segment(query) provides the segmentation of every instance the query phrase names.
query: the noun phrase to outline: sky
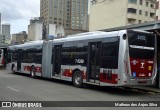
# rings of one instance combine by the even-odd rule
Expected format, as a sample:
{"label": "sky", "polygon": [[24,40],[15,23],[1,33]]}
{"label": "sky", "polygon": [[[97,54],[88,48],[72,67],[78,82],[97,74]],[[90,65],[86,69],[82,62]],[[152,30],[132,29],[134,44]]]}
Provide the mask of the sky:
{"label": "sky", "polygon": [[31,19],[35,17],[39,17],[40,15],[40,0],[0,0],[0,9],[1,17],[2,21],[1,19],[2,24],[8,23],[11,24],[11,34],[18,33],[24,31],[28,31],[28,27],[30,20]]}

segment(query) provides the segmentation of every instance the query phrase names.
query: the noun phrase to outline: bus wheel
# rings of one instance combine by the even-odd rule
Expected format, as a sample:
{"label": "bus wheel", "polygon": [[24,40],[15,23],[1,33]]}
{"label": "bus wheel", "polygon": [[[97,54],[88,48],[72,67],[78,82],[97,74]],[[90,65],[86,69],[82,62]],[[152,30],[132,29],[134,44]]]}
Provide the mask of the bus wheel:
{"label": "bus wheel", "polygon": [[31,77],[34,78],[35,78],[35,70],[34,66],[32,66],[30,72]]}
{"label": "bus wheel", "polygon": [[16,70],[15,65],[12,65],[12,73],[16,74],[14,73],[16,73],[15,70]]}
{"label": "bus wheel", "polygon": [[74,86],[78,87],[82,87],[83,85],[83,79],[80,71],[75,71],[73,77],[73,82]]}

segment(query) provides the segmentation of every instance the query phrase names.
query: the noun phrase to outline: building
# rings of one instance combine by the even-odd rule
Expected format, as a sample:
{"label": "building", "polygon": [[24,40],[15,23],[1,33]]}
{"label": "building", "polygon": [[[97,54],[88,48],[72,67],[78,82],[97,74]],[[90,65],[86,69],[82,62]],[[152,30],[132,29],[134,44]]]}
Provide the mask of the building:
{"label": "building", "polygon": [[106,29],[112,28],[129,25],[142,23],[155,20],[155,16],[156,10],[155,8],[156,0],[92,0],[92,4],[90,8],[90,14],[89,27],[89,31],[92,31]]}
{"label": "building", "polygon": [[5,43],[10,44],[11,40],[10,28],[10,24],[2,24],[2,35],[4,40],[5,38]]}
{"label": "building", "polygon": [[5,37],[1,35],[0,36],[0,43],[5,43]]}
{"label": "building", "polygon": [[83,17],[83,21],[82,30],[84,30],[85,32],[85,30],[88,31],[89,31],[89,15],[90,14],[86,15]]}
{"label": "building", "polygon": [[39,18],[35,18],[30,20],[30,25],[28,27],[28,40],[31,41],[45,39],[52,39],[56,37],[64,37],[65,35],[64,29],[63,26],[57,26],[56,24],[52,24],[44,25],[42,20],[39,16]]}
{"label": "building", "polygon": [[1,12],[0,14],[0,36],[1,34]]}
{"label": "building", "polygon": [[44,22],[46,25],[51,24],[55,24],[58,26],[56,27],[63,26],[65,30],[65,34],[67,35],[77,33],[82,32],[83,22],[83,17],[88,14],[88,0],[41,0],[40,3],[40,17],[42,17]]}
{"label": "building", "polygon": [[20,44],[23,43],[27,41],[27,36],[28,36],[26,32],[27,31],[22,31],[22,32],[14,34],[12,34],[12,42],[10,43],[14,44],[18,44],[16,43]]}
{"label": "building", "polygon": [[156,5],[156,20],[160,20],[160,0],[157,0]]}
{"label": "building", "polygon": [[28,26],[28,40],[30,41],[39,40],[43,39],[43,23],[41,19],[42,18],[35,18],[30,20],[30,24]]}
{"label": "building", "polygon": [[65,36],[65,32],[63,26],[59,26],[61,25],[57,26],[56,24],[49,24],[48,27],[48,33],[47,31],[48,35],[48,39],[52,39],[58,37],[64,37]]}

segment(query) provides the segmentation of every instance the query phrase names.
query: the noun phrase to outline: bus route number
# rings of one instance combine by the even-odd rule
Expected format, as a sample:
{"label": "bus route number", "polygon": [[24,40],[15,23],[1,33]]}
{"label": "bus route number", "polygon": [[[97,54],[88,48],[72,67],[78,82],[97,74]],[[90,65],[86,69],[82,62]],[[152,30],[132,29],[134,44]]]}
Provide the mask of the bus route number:
{"label": "bus route number", "polygon": [[84,60],[82,59],[75,59],[75,63],[82,64],[84,63]]}
{"label": "bus route number", "polygon": [[146,40],[146,36],[140,35],[138,35],[138,40],[142,40],[145,41]]}

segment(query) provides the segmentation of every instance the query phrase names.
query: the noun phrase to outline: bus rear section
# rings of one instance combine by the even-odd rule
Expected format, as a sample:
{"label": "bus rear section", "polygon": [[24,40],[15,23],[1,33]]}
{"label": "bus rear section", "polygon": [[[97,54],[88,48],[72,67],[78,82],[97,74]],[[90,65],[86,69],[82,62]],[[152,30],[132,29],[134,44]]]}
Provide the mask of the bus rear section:
{"label": "bus rear section", "polygon": [[157,63],[156,62],[156,39],[154,34],[142,32],[130,31],[128,31],[128,40],[129,58],[129,62],[128,66],[129,70],[128,72],[130,79],[130,84],[128,85],[153,85],[156,74]]}

